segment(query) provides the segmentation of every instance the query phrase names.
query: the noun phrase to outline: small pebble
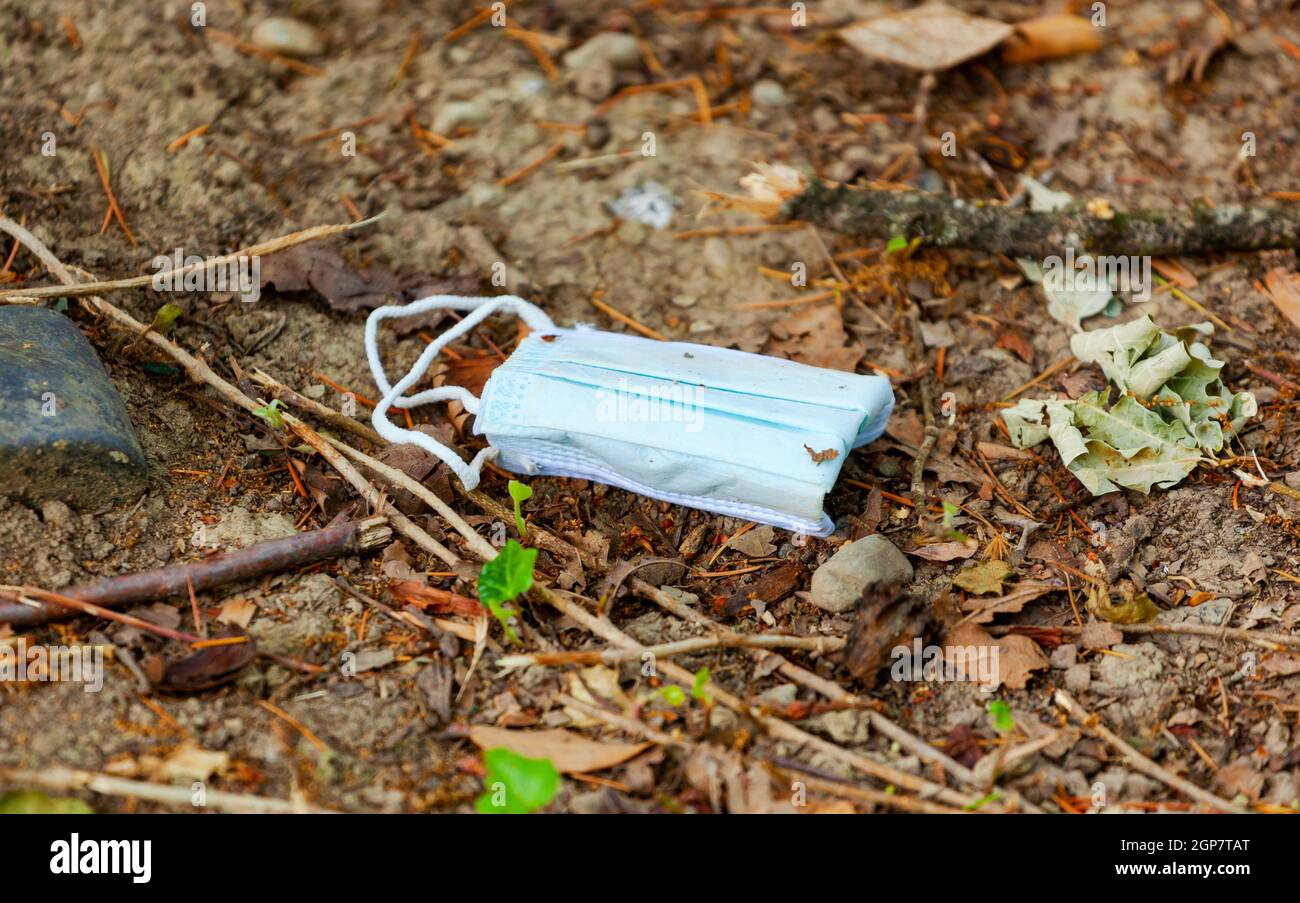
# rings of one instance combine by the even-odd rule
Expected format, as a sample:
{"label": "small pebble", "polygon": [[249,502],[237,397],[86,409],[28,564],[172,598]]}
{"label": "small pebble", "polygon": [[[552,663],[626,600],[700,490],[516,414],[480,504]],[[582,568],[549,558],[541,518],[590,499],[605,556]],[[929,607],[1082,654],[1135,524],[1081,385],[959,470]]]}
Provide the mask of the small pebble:
{"label": "small pebble", "polygon": [[774,108],[784,107],[788,103],[788,98],[782,85],[775,81],[768,79],[760,79],[754,85],[751,92],[751,99],[754,105],[759,107]]}
{"label": "small pebble", "polygon": [[314,28],[299,20],[287,17],[271,17],[260,22],[254,29],[250,37],[253,44],[266,50],[292,57],[305,57],[317,55],[324,51],[324,43]]}
{"label": "small pebble", "polygon": [[444,136],[449,136],[459,126],[476,126],[486,120],[489,114],[488,105],[476,100],[446,103],[440,108],[432,123],[433,131]]}
{"label": "small pebble", "polygon": [[565,54],[563,61],[566,68],[579,71],[597,63],[603,63],[616,68],[631,68],[641,65],[642,57],[638,40],[634,35],[618,32],[603,32],[594,36],[577,48]]}

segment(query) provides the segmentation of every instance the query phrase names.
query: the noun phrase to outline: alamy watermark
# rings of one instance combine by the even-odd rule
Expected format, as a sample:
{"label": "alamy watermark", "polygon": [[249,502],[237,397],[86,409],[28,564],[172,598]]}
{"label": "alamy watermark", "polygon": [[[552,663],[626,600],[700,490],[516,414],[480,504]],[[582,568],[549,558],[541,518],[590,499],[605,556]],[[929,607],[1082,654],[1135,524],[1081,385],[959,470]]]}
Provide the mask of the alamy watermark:
{"label": "alamy watermark", "polygon": [[260,298],[261,276],[260,257],[204,258],[195,255],[185,256],[181,248],[176,248],[172,256],[158,255],[150,262],[156,271],[151,282],[156,292],[239,292],[241,301],[251,303]]}
{"label": "alamy watermark", "polygon": [[910,645],[897,645],[891,651],[890,677],[896,681],[955,682],[959,681],[976,682],[985,690],[991,691],[998,682],[1000,647],[992,645],[951,646],[923,645],[919,637]]}
{"label": "alamy watermark", "polygon": [[97,693],[103,689],[104,657],[103,648],[98,646],[62,646],[28,645],[25,638],[20,637],[14,646],[0,645],[0,681],[33,682],[76,682],[84,684],[84,693]]}
{"label": "alamy watermark", "polygon": [[1054,292],[1088,292],[1104,290],[1129,292],[1134,302],[1144,302],[1150,300],[1152,293],[1151,257],[1147,256],[1084,255],[1076,258],[1073,248],[1067,248],[1064,257],[1053,255],[1044,259],[1042,269],[1044,287]]}
{"label": "alamy watermark", "polygon": [[616,389],[601,388],[596,390],[597,403],[596,418],[601,422],[685,423],[686,432],[699,432],[703,427],[703,395],[706,387],[675,382],[667,385],[644,385],[630,382],[626,377],[620,377]]}

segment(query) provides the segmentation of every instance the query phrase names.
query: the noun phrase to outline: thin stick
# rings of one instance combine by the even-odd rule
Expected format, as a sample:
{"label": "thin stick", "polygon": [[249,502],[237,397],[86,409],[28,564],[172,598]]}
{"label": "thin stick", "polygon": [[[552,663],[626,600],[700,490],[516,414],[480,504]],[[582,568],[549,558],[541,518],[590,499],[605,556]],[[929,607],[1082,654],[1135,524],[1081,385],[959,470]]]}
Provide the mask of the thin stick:
{"label": "thin stick", "polygon": [[[759,649],[752,649],[749,654],[756,662],[774,656],[781,662],[777,670],[794,682],[813,690],[834,701],[862,708],[866,711],[874,729],[893,740],[923,761],[937,763],[955,777],[975,789],[984,785],[973,772],[922,739],[911,734],[882,714],[864,706],[860,698],[847,692],[837,684],[799,666],[775,653]],[[633,578],[630,585],[633,590],[650,599],[678,617],[714,631],[724,630],[721,625],[704,615],[677,602],[660,589],[639,578]],[[1030,812],[1041,813],[1040,809],[1022,798],[1016,791],[1007,790],[1006,795],[1009,802]]]}
{"label": "thin stick", "polygon": [[609,305],[600,298],[599,291],[589,299],[593,306],[615,320],[625,325],[644,336],[661,341],[668,341],[667,337],[653,329],[642,324],[633,318],[621,312]]}
{"label": "thin stick", "polygon": [[[154,601],[183,594],[190,590],[202,591],[287,570],[317,561],[341,557],[385,544],[391,535],[383,517],[345,523],[256,544],[246,548],[222,553],[192,562],[131,574],[120,575],[64,589],[61,595],[104,608],[115,608],[132,603]],[[53,620],[73,616],[75,612],[57,605],[33,607],[19,603],[0,605],[0,622],[20,627],[30,627]]]}
{"label": "thin stick", "polygon": [[300,409],[333,426],[352,433],[377,447],[382,447],[388,444],[371,427],[301,394],[271,377],[260,369],[254,369],[249,376],[254,383],[269,390],[272,396]]}
{"label": "thin stick", "polygon": [[[0,767],[0,781],[13,786],[37,787],[57,792],[88,791],[106,796],[125,797],[190,808],[194,808],[193,791],[189,786],[175,786],[122,778],[105,774],[56,766],[42,770]],[[224,811],[265,814],[317,813],[332,814],[333,810],[306,803],[214,790],[205,790],[204,807]]]}
{"label": "thin stick", "polygon": [[1056,690],[1054,697],[1056,704],[1081,724],[1084,729],[1098,737],[1125,757],[1131,767],[1163,783],[1188,797],[1217,810],[1241,813],[1247,810],[1233,802],[1221,798],[1170,772],[1141,753],[1108,728],[1096,715],[1085,709],[1064,690]]}
{"label": "thin stick", "polygon": [[[1127,635],[1187,635],[1207,637],[1217,639],[1230,639],[1251,643],[1275,650],[1281,647],[1300,649],[1300,636],[1279,633],[1201,624],[1175,623],[1149,623],[1145,624],[1114,624],[1110,625]],[[994,625],[987,629],[994,635],[998,636],[1016,632],[1016,625]],[[1075,626],[1060,626],[1047,629],[1059,630],[1062,636],[1068,637],[1077,636],[1083,628]]]}
{"label": "thin stick", "polygon": [[362,464],[391,483],[414,494],[440,515],[459,533],[481,558],[490,558],[495,551],[489,542],[478,534],[464,521],[462,517],[426,487],[405,473],[330,437],[321,437],[348,457]]}
{"label": "thin stick", "polygon": [[[241,259],[267,255],[305,243],[322,239],[374,223],[379,216],[356,223],[336,224],[316,226],[267,241],[230,254],[185,266],[175,271],[172,278],[180,278],[192,272],[220,267]],[[69,275],[65,281],[59,276],[56,267],[66,273],[66,268],[46,250],[45,254],[37,254],[50,271],[63,281],[64,285],[12,289],[0,293],[0,301],[15,296],[30,298],[67,297],[83,297],[119,289],[151,286],[154,279],[153,274],[116,280],[79,283]],[[36,253],[36,238],[8,218],[0,217],[0,227],[21,240],[23,244]]]}
{"label": "thin stick", "polygon": [[565,141],[561,140],[554,143],[539,155],[519,169],[498,180],[495,184],[499,187],[507,187],[518,183],[539,169],[548,161],[565,148]]}
{"label": "thin stick", "polygon": [[805,637],[769,634],[748,635],[728,632],[711,636],[699,637],[646,647],[639,653],[613,650],[575,651],[525,654],[506,656],[498,660],[497,667],[505,669],[514,669],[532,665],[601,664],[613,665],[638,659],[642,655],[651,654],[657,659],[689,654],[711,649],[728,648],[749,648],[760,649],[791,648],[823,653],[838,651],[844,647],[846,641],[841,637]]}
{"label": "thin stick", "polygon": [[[710,682],[704,689],[719,703],[752,719],[772,737],[811,748],[884,782],[928,795],[957,806],[973,805],[977,798],[938,784],[841,747],[749,706],[724,688]],[[640,653],[644,651],[644,647],[621,631],[604,616],[596,615],[557,592],[540,585],[535,585],[534,594],[591,632],[619,648]],[[686,688],[694,687],[695,675],[670,661],[663,661],[657,665],[659,672]]]}
{"label": "thin stick", "polygon": [[[381,492],[368,481],[323,437],[293,415],[285,414],[284,419],[287,424],[328,462],[367,502],[374,511],[384,507],[384,500]],[[453,568],[460,564],[460,558],[400,512],[391,508],[385,512],[394,528]]]}
{"label": "thin stick", "polygon": [[[836,781],[805,773],[795,766],[802,764],[783,759],[781,764],[772,766],[773,771],[792,784],[797,781],[809,789],[822,793],[871,804],[880,805],[905,811],[933,814],[969,814],[969,810],[944,806],[920,799],[877,790],[846,782]],[[798,776],[793,778],[784,771],[798,771]]]}

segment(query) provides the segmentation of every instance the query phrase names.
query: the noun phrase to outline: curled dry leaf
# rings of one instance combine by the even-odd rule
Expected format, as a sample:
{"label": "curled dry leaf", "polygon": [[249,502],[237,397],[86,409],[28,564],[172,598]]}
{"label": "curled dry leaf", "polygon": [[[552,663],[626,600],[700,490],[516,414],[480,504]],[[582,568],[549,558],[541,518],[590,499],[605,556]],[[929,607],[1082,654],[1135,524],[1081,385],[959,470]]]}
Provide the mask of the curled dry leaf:
{"label": "curled dry leaf", "polygon": [[1012,34],[1012,26],[996,20],[970,15],[942,2],[931,2],[917,8],[860,22],[841,30],[839,36],[858,52],[870,58],[924,72],[935,72],[951,68],[988,51]]}
{"label": "curled dry leaf", "polygon": [[454,614],[472,618],[481,616],[486,612],[479,601],[450,591],[428,586],[412,581],[397,581],[389,584],[389,590],[395,600],[403,604],[410,604],[423,611],[432,611],[439,614]]}
{"label": "curled dry leaf", "polygon": [[1049,668],[1049,661],[1035,641],[1028,636],[1012,634],[996,639],[974,623],[964,623],[946,634],[943,639],[945,653],[956,673],[965,675],[965,679],[977,681],[983,689],[991,691],[1003,685],[1011,689],[1024,689],[1033,671]]}
{"label": "curled dry leaf", "polygon": [[1009,36],[1003,46],[1002,55],[1004,62],[1017,64],[1093,52],[1104,44],[1103,31],[1089,20],[1060,12],[1037,17],[1017,24],[1013,34]]}
{"label": "curled dry leaf", "polygon": [[534,731],[505,729],[475,724],[469,728],[469,739],[482,749],[504,747],[519,755],[529,758],[550,760],[557,770],[566,773],[586,773],[606,769],[626,761],[651,746],[650,742],[633,743],[601,743],[564,729]]}
{"label": "curled dry leaf", "polygon": [[[159,685],[161,689],[170,692],[195,692],[215,687],[233,680],[257,655],[257,647],[250,636],[242,643],[204,648],[185,658],[167,665]],[[235,635],[243,635],[241,631]]]}

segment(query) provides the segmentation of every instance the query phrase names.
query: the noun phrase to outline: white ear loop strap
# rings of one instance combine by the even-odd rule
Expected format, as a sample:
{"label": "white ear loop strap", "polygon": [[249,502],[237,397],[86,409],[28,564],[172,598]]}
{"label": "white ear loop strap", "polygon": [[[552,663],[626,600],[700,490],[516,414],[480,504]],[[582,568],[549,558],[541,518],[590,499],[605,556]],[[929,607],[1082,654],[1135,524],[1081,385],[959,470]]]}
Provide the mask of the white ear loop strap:
{"label": "white ear loop strap", "polygon": [[[468,465],[451,449],[423,433],[398,427],[389,420],[388,411],[396,402],[406,408],[443,400],[458,400],[469,413],[478,415],[479,399],[462,386],[447,386],[432,388],[407,397],[402,394],[417,383],[443,348],[469,332],[498,310],[505,310],[515,314],[534,330],[554,329],[554,322],[535,305],[515,296],[473,297],[438,295],[420,299],[403,306],[386,306],[375,309],[367,319],[364,338],[367,357],[372,375],[382,395],[373,412],[372,424],[381,437],[396,444],[414,444],[433,454],[449,466],[469,491],[478,485],[483,464],[497,452],[490,447],[480,451]],[[416,316],[437,309],[469,310],[469,315],[429,344],[410,370],[394,385],[390,385],[379,356],[376,332],[381,320]]]}

